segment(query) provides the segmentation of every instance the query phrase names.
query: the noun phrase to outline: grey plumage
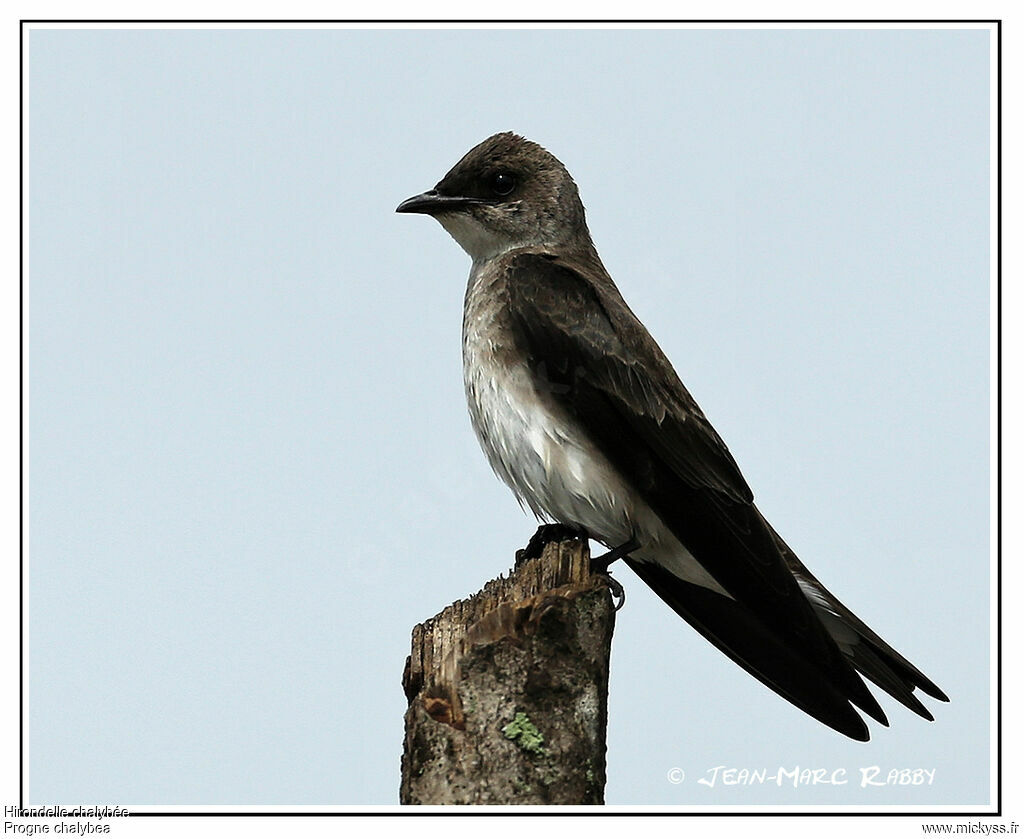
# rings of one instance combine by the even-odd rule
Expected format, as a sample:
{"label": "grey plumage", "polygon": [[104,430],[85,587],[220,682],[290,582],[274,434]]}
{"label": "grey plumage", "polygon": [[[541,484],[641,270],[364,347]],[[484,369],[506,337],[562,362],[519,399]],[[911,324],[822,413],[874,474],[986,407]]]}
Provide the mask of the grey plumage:
{"label": "grey plumage", "polygon": [[609,548],[636,540],[627,562],[671,607],[737,663],[804,711],[854,739],[868,740],[867,728],[851,703],[885,725],[887,720],[857,670],[922,717],[932,717],[912,692],[918,687],[937,699],[947,699],[936,686],[851,613],[812,576],[755,507],[751,491],[728,450],[676,374],[667,358],[622,298],[593,246],[576,185],[563,165],[543,148],[511,133],[493,135],[468,153],[432,190],[403,202],[398,211],[433,214],[473,259],[465,302],[463,330],[464,379],[472,424],[494,471],[540,519],[578,526]]}

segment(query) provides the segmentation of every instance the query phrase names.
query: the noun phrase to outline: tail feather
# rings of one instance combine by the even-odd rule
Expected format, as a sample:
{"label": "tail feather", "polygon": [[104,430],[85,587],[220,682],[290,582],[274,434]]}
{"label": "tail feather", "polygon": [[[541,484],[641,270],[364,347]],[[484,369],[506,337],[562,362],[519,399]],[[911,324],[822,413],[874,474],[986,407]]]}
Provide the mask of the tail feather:
{"label": "tail feather", "polygon": [[934,717],[922,703],[913,694],[914,685],[898,677],[874,651],[868,644],[857,644],[846,653],[856,669],[906,707],[929,721],[933,721]]}
{"label": "tail feather", "polygon": [[929,720],[934,718],[912,694],[918,688],[939,701],[949,701],[945,693],[912,664],[882,639],[819,582],[800,564],[799,570],[793,568],[803,590],[844,654],[858,670],[907,707]]}
{"label": "tail feather", "polygon": [[[870,738],[867,726],[851,704],[847,684],[838,684],[823,667],[798,655],[750,610],[737,601],[695,584],[686,582],[656,563],[627,559],[629,566],[675,611],[724,653],[767,686],[812,717],[855,740],[866,741]],[[861,680],[851,671],[851,679]]]}
{"label": "tail feather", "polygon": [[704,587],[684,580],[655,562],[626,558],[630,568],[662,598],[667,604],[724,653],[774,691],[811,716],[854,740],[868,741],[869,731],[854,706],[887,727],[886,716],[857,673],[861,674],[913,712],[930,721],[935,718],[913,693],[917,687],[938,700],[949,701],[945,694],[908,661],[885,642],[821,585],[786,547],[785,556],[804,593],[849,666],[849,674],[838,679],[834,667],[796,652],[744,604]]}
{"label": "tail feather", "polygon": [[917,687],[932,698],[945,702],[949,702],[949,697],[918,669],[887,643],[827,589],[820,582],[803,564],[780,536],[772,529],[776,541],[784,560],[817,613],[847,658],[857,670],[915,713],[931,721],[934,717],[912,693]]}

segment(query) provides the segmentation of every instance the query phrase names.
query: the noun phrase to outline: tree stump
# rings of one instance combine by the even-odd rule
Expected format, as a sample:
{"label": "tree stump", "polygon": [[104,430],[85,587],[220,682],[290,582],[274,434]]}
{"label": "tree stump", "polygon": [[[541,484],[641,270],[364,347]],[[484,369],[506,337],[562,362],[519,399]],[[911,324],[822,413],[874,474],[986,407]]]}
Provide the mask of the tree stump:
{"label": "tree stump", "polygon": [[403,684],[409,704],[406,714],[400,799],[403,804],[602,804],[604,794],[608,679],[614,611],[606,582],[591,574],[587,540],[570,539],[547,545],[541,557],[518,564],[509,576],[490,581],[473,597],[453,604],[412,631],[412,652],[406,663]]}

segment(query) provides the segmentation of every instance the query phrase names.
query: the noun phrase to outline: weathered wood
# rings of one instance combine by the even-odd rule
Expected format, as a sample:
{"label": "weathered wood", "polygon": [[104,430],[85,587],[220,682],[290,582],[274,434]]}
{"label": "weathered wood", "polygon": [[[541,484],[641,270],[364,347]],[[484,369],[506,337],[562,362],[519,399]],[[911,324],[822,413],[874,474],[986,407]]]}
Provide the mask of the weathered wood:
{"label": "weathered wood", "polygon": [[547,545],[541,559],[527,560],[507,576],[493,580],[469,600],[457,601],[413,630],[411,654],[402,681],[409,703],[405,718],[405,738],[400,799],[403,804],[601,804],[604,793],[608,672],[615,613],[605,581],[590,574],[587,541],[574,539]]}

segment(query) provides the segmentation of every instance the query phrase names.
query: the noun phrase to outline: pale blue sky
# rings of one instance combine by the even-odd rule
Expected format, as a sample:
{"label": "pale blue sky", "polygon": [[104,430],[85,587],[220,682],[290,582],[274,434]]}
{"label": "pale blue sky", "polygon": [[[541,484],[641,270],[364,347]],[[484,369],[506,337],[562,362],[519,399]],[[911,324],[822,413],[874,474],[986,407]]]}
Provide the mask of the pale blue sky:
{"label": "pale blue sky", "polygon": [[[614,636],[609,724],[608,802],[620,804],[982,804],[988,799],[989,733],[989,59],[987,31],[163,31],[35,30],[30,37],[30,802],[210,804],[396,804],[405,702],[399,682],[412,626],[506,569],[535,526],[491,472],[471,433],[462,392],[459,329],[468,258],[434,221],[392,213],[399,201],[434,184],[467,149],[495,131],[515,130],[548,147],[576,176],[605,265],[733,451],[765,514],[827,586],[952,696],[930,725],[885,699],[891,729],[873,725],[870,744],[851,743],[780,700],[703,641],[624,568],[617,573],[630,595]],[[716,766],[846,768],[849,785],[808,789],[701,787],[695,779]],[[931,786],[860,789],[860,766],[936,769]],[[671,767],[687,771],[682,785],[667,782]]]}

